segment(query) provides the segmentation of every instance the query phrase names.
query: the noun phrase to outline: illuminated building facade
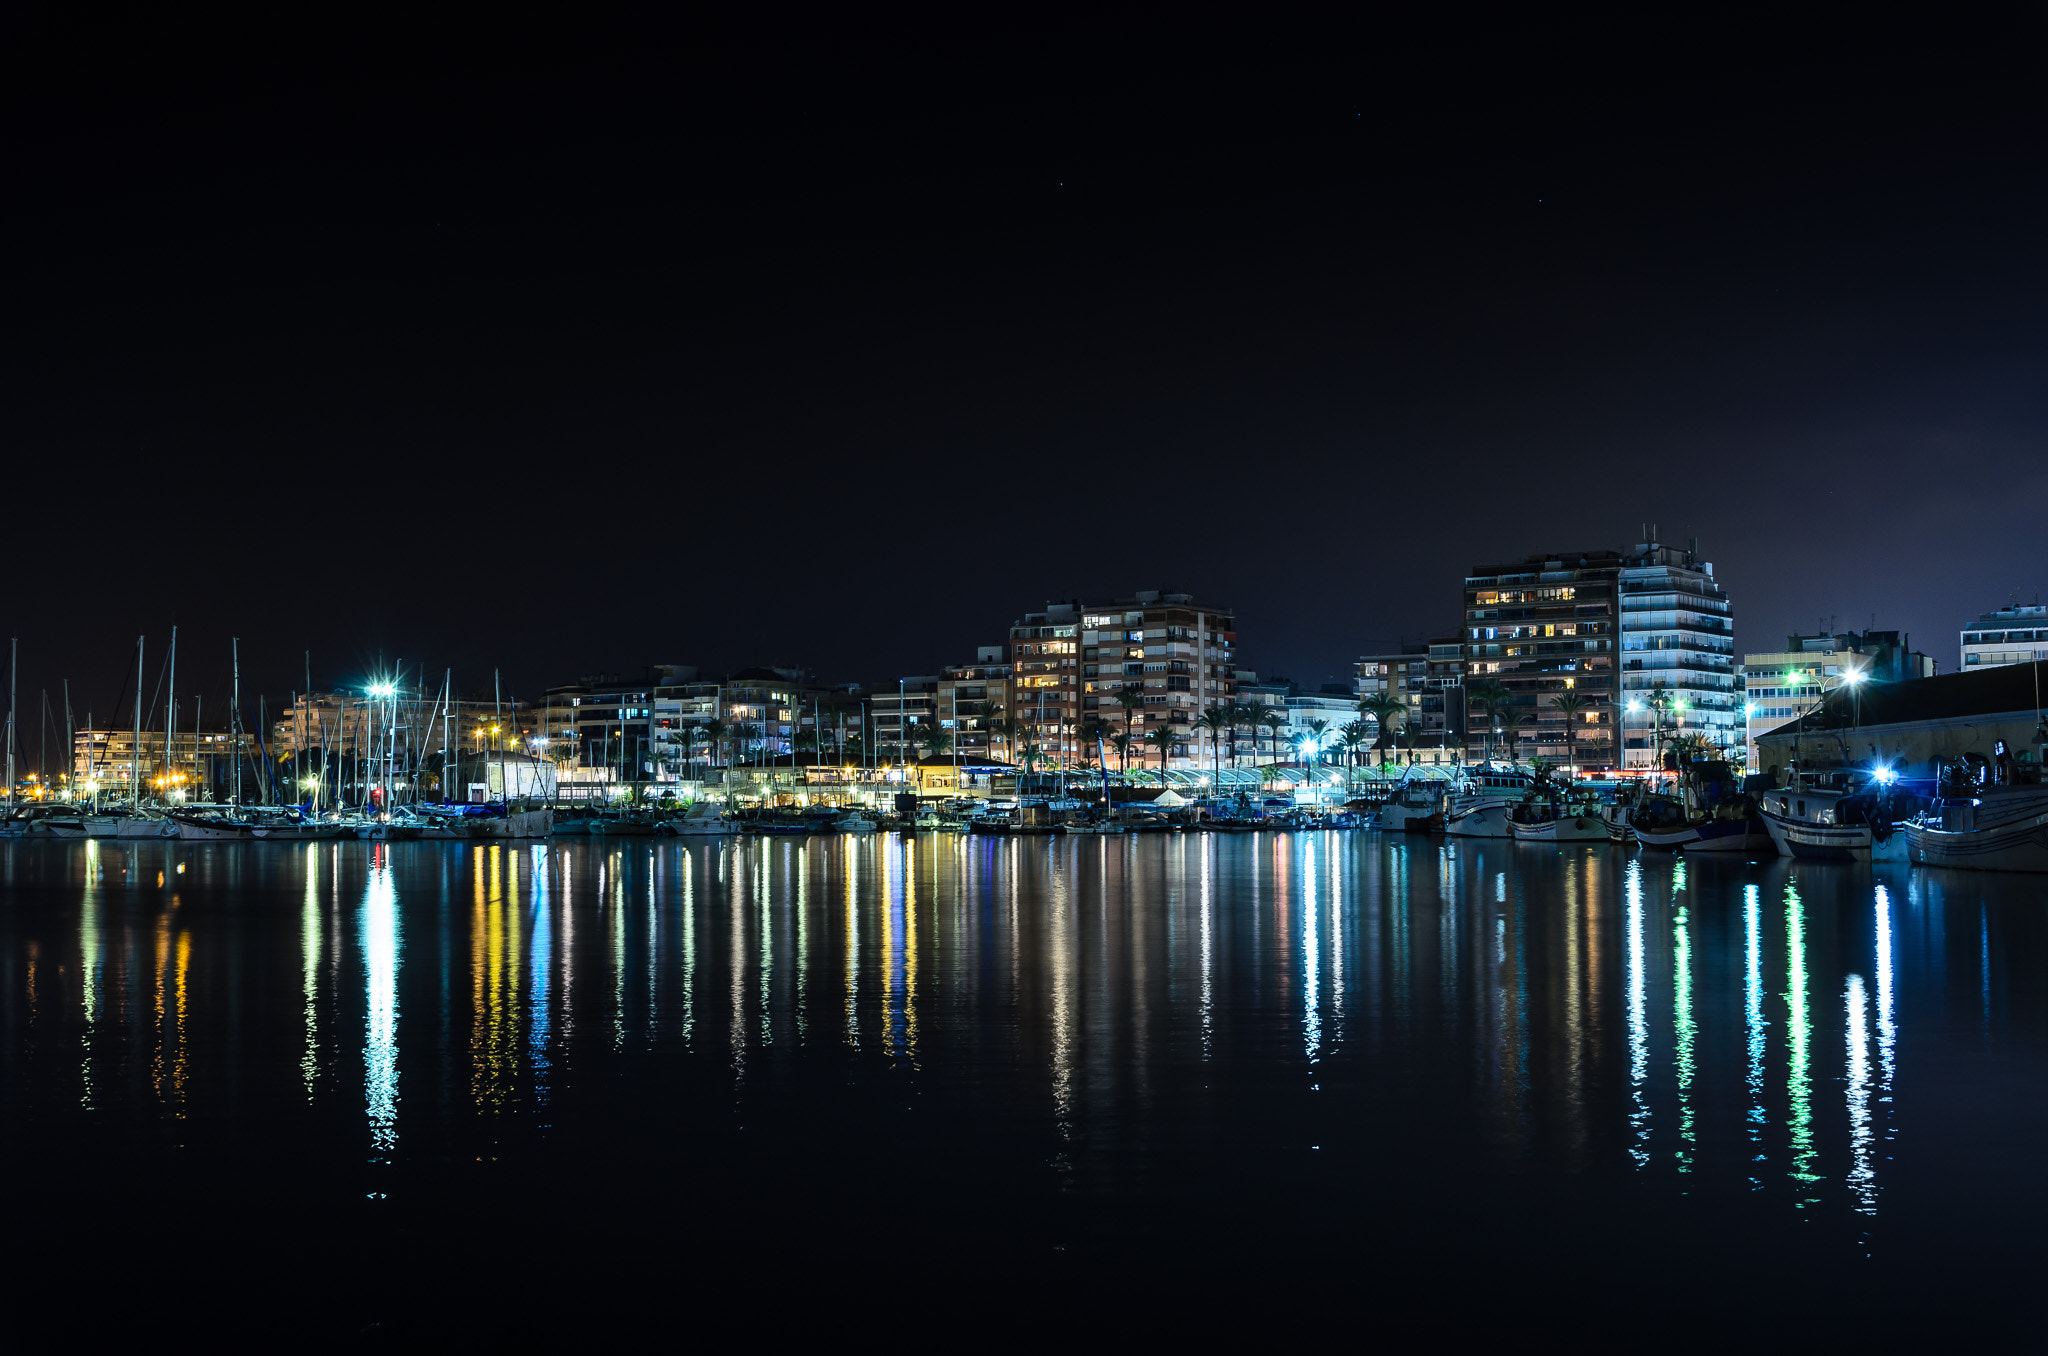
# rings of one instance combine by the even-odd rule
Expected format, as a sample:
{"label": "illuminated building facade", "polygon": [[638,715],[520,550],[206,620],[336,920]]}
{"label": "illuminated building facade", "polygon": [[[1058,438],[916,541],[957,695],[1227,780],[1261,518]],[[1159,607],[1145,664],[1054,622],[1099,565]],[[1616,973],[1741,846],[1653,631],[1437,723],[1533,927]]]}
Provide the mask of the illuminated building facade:
{"label": "illuminated building facade", "polygon": [[[1583,769],[1615,766],[1616,676],[1622,577],[1628,559],[1613,550],[1532,555],[1516,563],[1474,566],[1464,581],[1463,672],[1452,674],[1448,649],[1430,644],[1430,679],[1444,687],[1447,725],[1456,704],[1459,731],[1471,756],[1480,756],[1493,733],[1496,717],[1475,712],[1469,721],[1462,718],[1477,685],[1498,683],[1507,695],[1496,720],[1502,733],[1494,749],[1514,748],[1562,763],[1568,757]],[[1578,696],[1580,708],[1568,714],[1555,704],[1569,693]],[[1449,693],[1454,676],[1460,691]]]}
{"label": "illuminated building facade", "polygon": [[2048,659],[2048,605],[2036,604],[2016,604],[1983,614],[1960,632],[1960,667],[1966,671]]}
{"label": "illuminated building facade", "polygon": [[1758,740],[1817,710],[1828,692],[1853,680],[1886,683],[1934,676],[1937,666],[1931,657],[1912,651],[1899,631],[1792,635],[1782,651],[1745,654],[1741,674],[1748,770],[1762,771]]}
{"label": "illuminated building facade", "polygon": [[[1080,750],[1080,735],[1090,715],[1114,731],[1127,725],[1120,693],[1130,692],[1143,699],[1131,711],[1127,728],[1138,739],[1161,727],[1174,731],[1173,764],[1207,768],[1213,751],[1228,759],[1228,745],[1212,751],[1210,734],[1200,723],[1204,710],[1236,701],[1238,674],[1234,611],[1199,603],[1189,594],[1142,591],[1128,598],[1103,602],[1049,605],[1046,613],[1030,614],[1011,628],[1016,718],[1041,725],[1046,748],[1065,757],[1093,758],[1095,749]],[[1133,748],[1132,767],[1145,765],[1138,748]],[[1158,757],[1149,745],[1142,752]]]}

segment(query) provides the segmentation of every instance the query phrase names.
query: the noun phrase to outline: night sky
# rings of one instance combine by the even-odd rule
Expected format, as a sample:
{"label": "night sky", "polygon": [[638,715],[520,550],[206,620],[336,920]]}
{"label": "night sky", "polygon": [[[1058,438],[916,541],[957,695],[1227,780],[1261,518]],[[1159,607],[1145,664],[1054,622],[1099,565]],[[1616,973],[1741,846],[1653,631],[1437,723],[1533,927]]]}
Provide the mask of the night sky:
{"label": "night sky", "polygon": [[883,682],[965,658],[1044,601],[1170,587],[1236,606],[1245,663],[1310,685],[1347,678],[1353,657],[1454,626],[1465,569],[1538,551],[1628,547],[1648,519],[1672,542],[1696,536],[1733,596],[1740,651],[1822,624],[1900,628],[1950,668],[1963,621],[2043,587],[2043,316],[2048,314],[2048,140],[2032,31],[1899,35],[1891,51],[1721,33],[1715,49],[1645,33],[1439,35],[1183,32],[1164,16],[985,33],[424,28],[403,14],[321,32],[112,23],[89,30],[32,10],[5,34],[4,247],[5,629],[20,637],[24,743],[42,687],[111,707],[138,632],[149,633],[151,682],[171,624],[180,626],[180,692],[225,702],[229,635],[242,636],[246,695],[283,700],[311,647],[316,686],[359,681],[381,652],[487,690],[494,665],[522,697],[595,669],[802,663],[826,680]]}

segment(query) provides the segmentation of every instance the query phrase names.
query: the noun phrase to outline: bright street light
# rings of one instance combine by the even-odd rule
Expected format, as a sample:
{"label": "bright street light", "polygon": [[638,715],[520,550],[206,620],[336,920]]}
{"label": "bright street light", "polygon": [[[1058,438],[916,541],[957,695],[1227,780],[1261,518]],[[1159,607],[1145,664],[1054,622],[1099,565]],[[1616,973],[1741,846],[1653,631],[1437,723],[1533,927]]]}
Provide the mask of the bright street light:
{"label": "bright street light", "polygon": [[1843,675],[1843,682],[1852,686],[1864,681],[1865,675],[1863,671],[1853,668],[1848,668]]}

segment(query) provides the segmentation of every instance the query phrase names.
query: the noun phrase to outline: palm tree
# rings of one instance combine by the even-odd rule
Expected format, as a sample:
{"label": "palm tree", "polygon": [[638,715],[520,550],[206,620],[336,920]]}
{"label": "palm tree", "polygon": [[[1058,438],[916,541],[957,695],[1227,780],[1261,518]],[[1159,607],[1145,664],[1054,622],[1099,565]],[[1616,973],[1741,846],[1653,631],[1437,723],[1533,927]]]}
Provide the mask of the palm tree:
{"label": "palm tree", "polygon": [[[1125,732],[1131,734],[1135,714],[1143,704],[1143,695],[1141,689],[1126,687],[1114,694],[1114,700],[1123,707]],[[1128,772],[1128,745],[1126,745],[1123,771]]]}
{"label": "palm tree", "polygon": [[1339,735],[1347,756],[1347,799],[1354,788],[1354,775],[1361,747],[1369,742],[1370,738],[1363,718],[1348,722],[1339,728]]}
{"label": "palm tree", "polygon": [[761,725],[742,722],[731,728],[735,746],[735,766],[747,751],[758,740],[762,738],[764,731]]}
{"label": "palm tree", "polygon": [[1323,737],[1329,728],[1329,721],[1322,719],[1309,721],[1306,728],[1315,741],[1319,760]]}
{"label": "palm tree", "polygon": [[1084,761],[1093,758],[1099,759],[1099,751],[1111,732],[1111,728],[1098,715],[1090,713],[1080,726],[1081,754]]}
{"label": "palm tree", "polygon": [[1275,758],[1279,758],[1280,732],[1288,723],[1288,718],[1285,712],[1278,708],[1266,707],[1261,710],[1257,717],[1257,723],[1268,728],[1268,737],[1272,740]]}
{"label": "palm tree", "polygon": [[1233,770],[1235,770],[1238,754],[1236,732],[1240,727],[1255,727],[1257,711],[1250,703],[1234,703],[1229,708],[1231,727],[1231,755]]}
{"label": "palm tree", "polygon": [[1388,744],[1398,723],[1405,723],[1407,712],[1406,704],[1390,692],[1381,692],[1360,700],[1359,706],[1361,715],[1371,717],[1376,723],[1376,734],[1373,746],[1376,751]]}
{"label": "palm tree", "polygon": [[1550,699],[1550,706],[1561,713],[1565,721],[1565,737],[1568,766],[1568,777],[1575,777],[1575,725],[1581,712],[1587,704],[1587,699],[1575,691],[1568,690]]}
{"label": "palm tree", "polygon": [[1022,730],[1021,723],[1015,720],[998,715],[987,720],[986,727],[990,733],[992,745],[1000,741],[1014,757],[1013,745],[1016,737]]}
{"label": "palm tree", "polygon": [[714,716],[703,724],[701,730],[708,744],[707,752],[715,764],[717,754],[730,732],[731,727],[727,722]]}
{"label": "palm tree", "polygon": [[1210,734],[1212,759],[1212,776],[1220,787],[1220,750],[1218,741],[1231,724],[1230,712],[1221,705],[1211,707],[1201,714],[1200,722]]}
{"label": "palm tree", "polygon": [[1486,757],[1491,758],[1493,737],[1497,734],[1500,718],[1512,700],[1511,694],[1504,684],[1494,679],[1485,679],[1467,687],[1467,705],[1487,719]]}
{"label": "palm tree", "polygon": [[933,723],[928,723],[921,727],[916,737],[916,744],[927,757],[939,757],[948,751],[952,744],[952,734]]}
{"label": "palm tree", "polygon": [[1165,786],[1170,756],[1178,737],[1169,725],[1162,724],[1147,732],[1142,741],[1157,748],[1161,758],[1161,786]]}
{"label": "palm tree", "polygon": [[1120,767],[1127,772],[1129,755],[1134,739],[1131,733],[1126,729],[1116,731],[1108,736],[1108,742],[1111,747],[1117,750],[1120,756]]}

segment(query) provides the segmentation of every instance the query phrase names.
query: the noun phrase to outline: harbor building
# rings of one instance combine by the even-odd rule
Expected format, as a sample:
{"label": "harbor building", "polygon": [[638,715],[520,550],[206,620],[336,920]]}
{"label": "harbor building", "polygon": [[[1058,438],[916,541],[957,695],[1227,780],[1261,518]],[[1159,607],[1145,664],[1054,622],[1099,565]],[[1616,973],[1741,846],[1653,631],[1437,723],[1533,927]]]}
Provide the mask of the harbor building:
{"label": "harbor building", "polygon": [[1896,682],[1845,684],[1825,694],[1815,710],[1760,737],[1758,753],[1762,771],[1784,774],[1796,759],[1801,769],[1885,767],[1906,788],[1920,795],[1934,795],[1942,763],[1966,762],[1982,769],[2006,760],[2038,767],[2048,741],[2032,666],[2001,665]]}
{"label": "harbor building", "polygon": [[1747,767],[1752,772],[1761,770],[1758,741],[1763,737],[1819,708],[1826,694],[1849,682],[1896,682],[1935,676],[1937,665],[1931,657],[1910,650],[1907,639],[1894,630],[1789,636],[1782,651],[1746,654],[1740,667],[1746,736]]}
{"label": "harbor building", "polygon": [[1965,671],[2048,659],[2048,605],[2037,604],[2013,604],[1982,615],[1960,632],[1960,667]]}
{"label": "harbor building", "polygon": [[[1463,697],[1469,703],[1499,691],[1497,709],[1474,712],[1464,728],[1467,754],[1478,758],[1500,730],[1495,749],[1519,750],[1594,770],[1617,767],[1618,698],[1617,669],[1623,637],[1625,576],[1646,587],[1670,567],[1651,553],[1653,543],[1638,548],[1638,558],[1609,550],[1530,555],[1517,562],[1473,566],[1464,582]],[[1633,636],[1638,648],[1661,644],[1662,632],[1649,627],[1654,614],[1642,609],[1634,614],[1644,625]],[[1440,658],[1432,644],[1430,659],[1435,681],[1449,684],[1448,646]],[[1556,703],[1576,697],[1578,709],[1567,712]],[[1645,602],[1662,600],[1645,592]]]}

